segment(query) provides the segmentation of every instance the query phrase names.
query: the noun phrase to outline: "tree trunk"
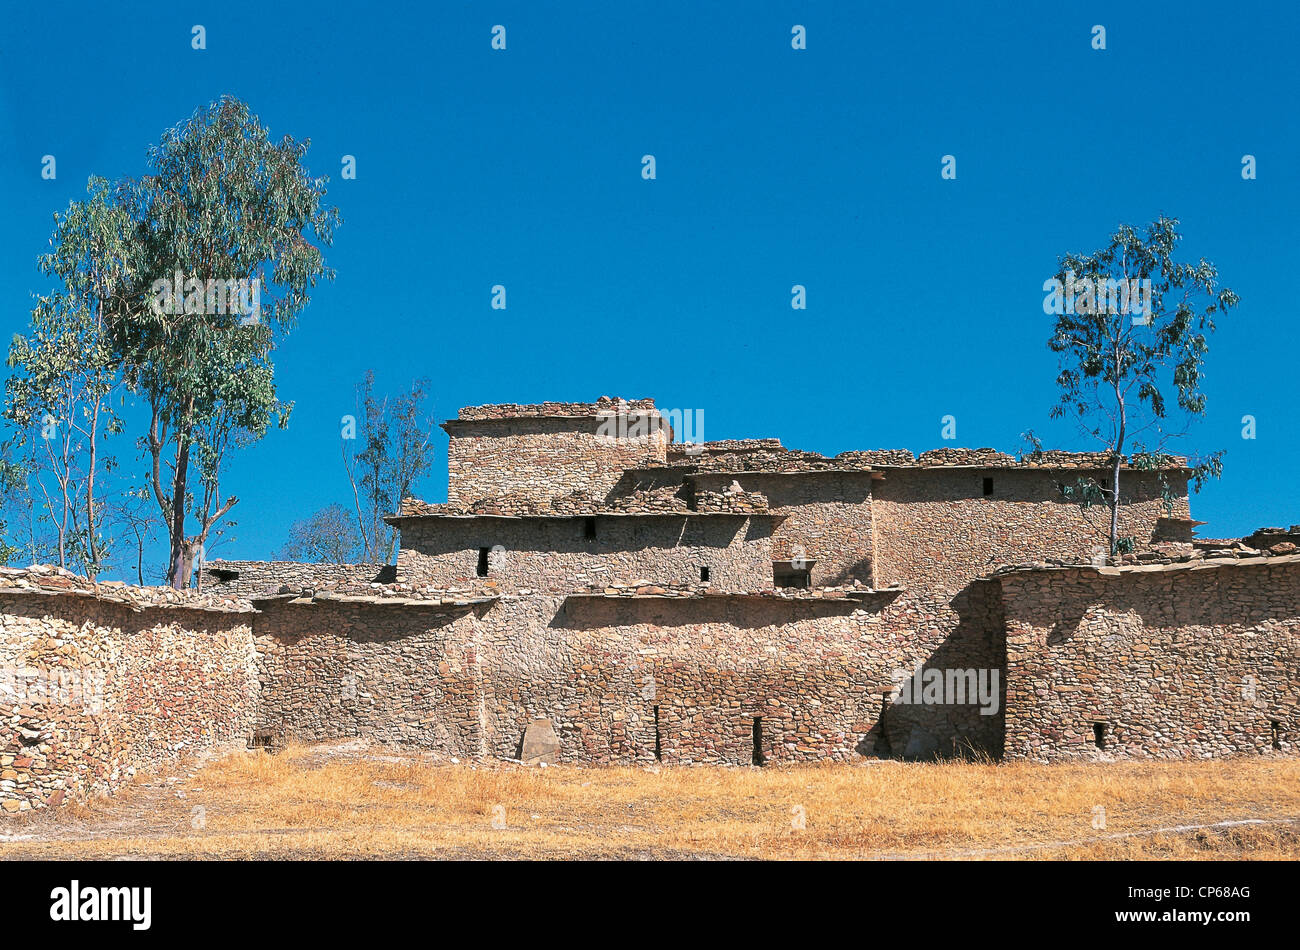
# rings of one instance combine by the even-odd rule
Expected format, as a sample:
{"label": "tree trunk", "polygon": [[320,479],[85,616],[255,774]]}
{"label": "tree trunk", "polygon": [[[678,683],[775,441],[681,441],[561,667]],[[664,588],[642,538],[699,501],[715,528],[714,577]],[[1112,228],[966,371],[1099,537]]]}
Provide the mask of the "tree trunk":
{"label": "tree trunk", "polygon": [[1110,547],[1112,556],[1118,555],[1118,519],[1120,500],[1119,490],[1120,486],[1121,457],[1117,452],[1113,465],[1110,534]]}
{"label": "tree trunk", "polygon": [[87,471],[86,501],[87,513],[87,526],[88,576],[92,581],[96,579],[100,563],[100,552],[95,533],[95,477],[97,466],[97,436],[101,403],[97,397],[94,405],[89,436],[89,459]]}
{"label": "tree trunk", "polygon": [[1120,502],[1120,474],[1126,437],[1127,411],[1121,382],[1122,374],[1122,366],[1120,345],[1117,337],[1114,354],[1114,378],[1113,382],[1117,405],[1118,427],[1115,443],[1115,456],[1113,461],[1111,495],[1110,549],[1112,557],[1118,556],[1118,521]]}
{"label": "tree trunk", "polygon": [[[98,462],[97,441],[99,421],[102,405],[102,396],[95,395],[88,437],[89,449],[86,489],[88,576],[92,581],[96,579],[100,563],[101,554],[96,538],[95,513],[95,480]],[[103,301],[102,292],[97,288],[97,320],[95,344],[99,345],[103,332]]]}
{"label": "tree trunk", "polygon": [[169,528],[170,539],[169,584],[176,589],[185,589],[188,578],[188,559],[184,537],[186,488],[188,473],[189,447],[188,439],[183,432],[178,432],[179,442],[175,475],[173,480],[172,503]]}

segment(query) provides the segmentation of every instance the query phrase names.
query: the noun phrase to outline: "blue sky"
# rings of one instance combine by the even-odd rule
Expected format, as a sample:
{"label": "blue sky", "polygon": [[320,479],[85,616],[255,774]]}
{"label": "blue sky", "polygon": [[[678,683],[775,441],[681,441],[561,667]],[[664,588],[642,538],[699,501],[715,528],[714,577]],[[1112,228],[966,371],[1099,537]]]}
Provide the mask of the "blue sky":
{"label": "blue sky", "polygon": [[[283,543],[289,523],[348,493],[339,453],[339,424],[367,367],[391,391],[427,375],[439,419],[465,404],[653,396],[666,408],[703,409],[705,438],[779,436],[787,446],[832,453],[854,448],[942,446],[941,417],[957,417],[957,444],[1015,451],[1031,426],[1050,447],[1090,448],[1046,416],[1055,396],[1042,287],[1061,253],[1099,248],[1119,221],[1142,225],[1161,212],[1181,217],[1185,258],[1209,257],[1243,301],[1215,334],[1207,370],[1208,415],[1186,450],[1227,449],[1224,477],[1192,502],[1211,537],[1300,521],[1292,496],[1296,426],[1290,382],[1298,337],[1292,285],[1300,226],[1300,136],[1295,119],[1300,11],[1295,5],[1121,4],[806,3],[608,5],[595,3],[350,4],[336,12],[306,3],[8,5],[0,51],[0,320],[7,335],[24,329],[53,212],[83,194],[87,176],[137,174],[158,135],[222,93],[243,97],[273,133],[312,139],[307,165],[332,179],[330,196],[345,218],[328,259],[336,271],[276,355],[281,396],[296,403],[291,425],[234,458],[223,485],[239,496],[237,537],[220,555],[261,558]],[[445,498],[445,437],[439,432],[437,466],[421,494]],[[791,285],[807,286],[808,310],[790,309]],[[507,287],[507,310],[489,309],[492,285]],[[792,25],[807,27],[807,50],[791,50]],[[1242,155],[1256,155],[1258,179],[1241,179]],[[656,156],[657,180],[641,179],[641,155]],[[957,180],[940,178],[942,155],[957,157]],[[342,155],[356,155],[357,179],[341,180]],[[56,155],[57,179],[41,180],[41,157]],[[507,50],[490,49],[493,25],[506,26]],[[192,25],[206,27],[207,50],[191,50]],[[1092,25],[1106,26],[1107,49],[1091,49]],[[1240,437],[1245,414],[1257,418],[1257,439]],[[121,442],[118,456],[135,466],[133,447]]]}

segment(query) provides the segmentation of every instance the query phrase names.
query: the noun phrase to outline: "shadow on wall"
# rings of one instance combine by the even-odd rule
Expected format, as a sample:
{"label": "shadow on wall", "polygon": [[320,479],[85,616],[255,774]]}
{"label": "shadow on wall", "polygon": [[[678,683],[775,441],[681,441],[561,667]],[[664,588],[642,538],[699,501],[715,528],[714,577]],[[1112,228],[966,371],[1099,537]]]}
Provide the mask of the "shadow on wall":
{"label": "shadow on wall", "polygon": [[287,604],[283,601],[255,599],[254,604],[262,611],[255,621],[254,631],[257,637],[269,637],[283,644],[294,645],[306,638],[328,637],[359,643],[380,643],[408,639],[447,627],[460,617],[472,612],[479,617],[489,605],[471,604],[461,606],[432,602],[426,605],[404,601],[395,604],[334,602],[322,601],[310,604]]}
{"label": "shadow on wall", "polygon": [[868,558],[864,558],[851,564],[832,574],[825,576],[818,581],[818,586],[841,586],[850,585],[856,580],[866,583],[874,583],[872,560]]}
{"label": "shadow on wall", "polygon": [[766,599],[724,594],[676,598],[567,596],[548,625],[553,628],[580,631],[588,631],[614,626],[696,627],[703,624],[724,624],[744,629],[759,629],[773,626],[772,611],[780,611],[785,623],[820,617],[846,616],[859,608],[878,612],[899,595],[900,591],[874,592],[862,601],[844,599],[822,600],[788,600]]}
{"label": "shadow on wall", "polygon": [[1000,758],[1004,752],[1005,728],[1006,672],[1005,624],[998,583],[978,580],[954,596],[949,604],[959,619],[955,628],[923,662],[909,670],[895,670],[893,688],[880,688],[878,720],[857,745],[857,752],[867,757],[913,760]]}
{"label": "shadow on wall", "polygon": [[659,551],[681,546],[693,546],[726,549],[733,546],[744,523],[748,522],[745,540],[762,540],[772,533],[767,518],[751,519],[743,514],[701,516],[693,511],[667,514],[599,515],[601,536],[593,540],[586,532],[585,522],[589,516],[571,515],[519,520],[473,519],[447,519],[434,526],[415,525],[406,529],[405,546],[422,557],[433,558],[455,556],[500,544],[511,551],[545,555],[612,553],[621,554],[649,550]]}
{"label": "shadow on wall", "polygon": [[[681,710],[697,710],[712,727],[730,721],[772,722],[770,741],[806,745],[806,734],[827,737],[843,730],[863,729],[852,747],[862,756],[906,759],[999,758],[1003,751],[1005,722],[1005,645],[999,586],[993,582],[976,582],[953,598],[949,605],[956,618],[939,613],[917,629],[913,603],[903,602],[889,610],[901,591],[879,592],[860,605],[852,601],[767,602],[740,598],[666,600],[568,597],[549,626],[576,631],[622,630],[616,636],[657,648],[656,672],[663,704],[653,714],[668,731],[662,746],[672,751],[681,747],[673,736]],[[942,692],[917,691],[893,697],[883,681],[939,675]],[[642,641],[635,629],[672,632]],[[744,737],[726,735],[716,740],[739,748]],[[927,635],[941,639],[934,649],[923,648]],[[683,724],[693,732],[701,727],[698,721]],[[851,713],[838,711],[846,701],[854,707]],[[863,606],[867,616],[850,617]]]}
{"label": "shadow on wall", "polygon": [[617,482],[606,493],[603,500],[608,503],[632,494],[637,490],[650,491],[671,487],[675,488],[675,496],[685,502],[690,500],[691,492],[684,480],[681,472],[672,468],[652,468],[648,469],[625,469]]}

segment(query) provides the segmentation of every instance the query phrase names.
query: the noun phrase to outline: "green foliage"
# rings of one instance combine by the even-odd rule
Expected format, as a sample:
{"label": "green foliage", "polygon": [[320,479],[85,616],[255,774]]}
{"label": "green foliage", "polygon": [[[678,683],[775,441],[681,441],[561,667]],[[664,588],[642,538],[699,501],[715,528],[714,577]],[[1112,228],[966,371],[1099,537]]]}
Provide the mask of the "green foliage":
{"label": "green foliage", "polygon": [[1106,502],[1106,493],[1094,479],[1079,477],[1073,485],[1066,484],[1061,486],[1061,493],[1066,499],[1075,503],[1085,510]]}
{"label": "green foliage", "polygon": [[6,362],[15,371],[6,382],[5,417],[14,425],[32,463],[24,488],[39,494],[45,515],[56,532],[60,566],[75,565],[92,578],[102,569],[110,548],[103,530],[104,476],[116,466],[115,458],[102,450],[102,440],[124,428],[110,398],[122,376],[111,351],[105,317],[121,305],[133,275],[132,226],[129,216],[112,202],[107,181],[93,177],[88,183],[86,200],[72,202],[62,215],[56,214],[50,252],[38,259],[39,270],[59,282],[61,289],[36,299],[28,335],[14,335]]}
{"label": "green foliage", "polygon": [[1215,317],[1239,303],[1235,292],[1219,287],[1217,268],[1202,258],[1197,264],[1179,263],[1172,258],[1179,239],[1177,219],[1160,216],[1142,235],[1129,225],[1121,225],[1105,248],[1090,254],[1060,257],[1056,281],[1099,287],[1107,281],[1151,281],[1149,322],[1135,325],[1133,312],[1111,312],[1094,298],[1091,305],[1059,313],[1048,346],[1062,357],[1057,381],[1062,395],[1052,414],[1054,418],[1073,415],[1083,423],[1090,434],[1110,445],[1122,422],[1096,395],[1099,385],[1118,397],[1130,411],[1142,408],[1154,419],[1166,419],[1171,390],[1177,405],[1192,415],[1203,415],[1206,399],[1200,388],[1204,358],[1208,351],[1208,335],[1215,330]]}
{"label": "green foliage", "polygon": [[0,564],[8,565],[20,557],[23,552],[20,548],[10,543],[10,527],[8,520],[11,499],[25,486],[27,470],[23,463],[11,461],[8,447],[3,447],[0,451],[0,497],[4,502],[4,510],[5,518],[0,519]]}
{"label": "green foliage", "polygon": [[[337,209],[325,204],[327,179],[310,177],[302,163],[309,144],[287,136],[275,142],[243,102],[226,96],[196,113],[190,120],[167,132],[149,154],[150,175],[120,184],[117,194],[135,221],[139,268],[134,297],[112,323],[114,352],[122,362],[130,390],[147,398],[152,414],[151,430],[141,444],[153,459],[153,490],[171,535],[172,584],[186,586],[189,560],[204,544],[212,527],[237,503],[236,497],[220,498],[219,477],[226,451],[263,436],[272,423],[285,427],[291,406],[278,400],[271,356],[278,337],[291,329],[319,282],[335,276],[322,257],[340,220]],[[229,287],[238,281],[257,288],[258,310],[254,315],[215,305],[212,282]],[[186,307],[161,308],[159,286],[168,281],[178,298],[184,290]],[[198,520],[198,532],[186,536],[186,514]],[[190,462],[196,470],[191,487]]]}
{"label": "green foliage", "polygon": [[[1118,512],[1122,502],[1119,474],[1127,452],[1132,468],[1156,473],[1167,510],[1172,510],[1174,495],[1167,480],[1175,460],[1164,450],[1170,441],[1184,436],[1191,421],[1204,415],[1203,368],[1216,318],[1239,303],[1236,293],[1220,285],[1216,267],[1203,258],[1193,265],[1173,259],[1180,238],[1177,219],[1160,215],[1142,234],[1129,225],[1121,225],[1105,247],[1091,254],[1069,254],[1059,259],[1056,288],[1082,288],[1075,305],[1058,305],[1049,348],[1059,356],[1059,399],[1051,412],[1052,418],[1074,418],[1081,434],[1101,444],[1111,458],[1108,482],[1080,478],[1076,484],[1062,487],[1063,495],[1085,509],[1103,503],[1110,509],[1109,539],[1112,553],[1122,553],[1124,539],[1118,536]],[[1222,452],[1216,452],[1191,471],[1193,490],[1222,472]],[[1102,288],[1147,287],[1146,293],[1109,299]],[[1184,418],[1181,427],[1170,424],[1172,408]]]}
{"label": "green foliage", "polygon": [[1038,461],[1043,457],[1044,448],[1041,440],[1031,429],[1021,433],[1023,447],[1018,458],[1022,461]]}
{"label": "green foliage", "polygon": [[[191,563],[237,502],[235,496],[222,498],[218,481],[227,453],[263,436],[272,424],[286,426],[292,406],[277,397],[272,353],[279,339],[292,328],[319,282],[334,277],[322,254],[340,221],[338,210],[325,204],[327,179],[311,177],[302,163],[309,145],[286,136],[274,142],[247,105],[225,96],[166,133],[149,151],[147,175],[110,184],[92,177],[87,198],[57,216],[51,252],[40,258],[40,268],[61,284],[51,295],[37,298],[30,333],[16,337],[10,350],[5,414],[18,430],[30,463],[28,490],[37,493],[56,536],[61,563],[77,563],[93,576],[110,551],[103,519],[111,513],[137,551],[137,573],[143,575],[142,550],[156,523],[137,503],[150,496],[161,514],[170,539],[169,580],[176,586],[187,586]],[[137,442],[149,461],[147,496],[136,488],[109,505],[101,494],[104,475],[116,462],[101,450],[100,439],[123,430],[111,398],[120,383],[149,408],[149,429]],[[231,306],[227,295],[235,288],[251,291],[256,311]],[[187,534],[187,518],[197,520],[197,531]],[[33,528],[31,550],[39,548]]]}

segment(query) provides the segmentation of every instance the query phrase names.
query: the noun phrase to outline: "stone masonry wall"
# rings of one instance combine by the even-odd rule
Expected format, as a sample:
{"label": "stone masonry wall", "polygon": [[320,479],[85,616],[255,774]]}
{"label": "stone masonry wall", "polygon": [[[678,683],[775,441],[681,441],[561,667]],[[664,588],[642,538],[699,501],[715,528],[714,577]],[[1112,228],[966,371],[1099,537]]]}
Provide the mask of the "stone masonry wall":
{"label": "stone masonry wall", "polygon": [[245,746],[251,732],[257,698],[250,614],[179,608],[151,608],[137,612],[126,606],[73,595],[0,595],[0,809],[16,812],[111,792],[138,771],[151,769],[183,755],[228,746]]}
{"label": "stone masonry wall", "polygon": [[[205,565],[204,590],[219,590],[223,593],[244,598],[275,593],[286,586],[295,591],[326,586],[337,589],[365,590],[371,584],[393,579],[386,576],[395,569],[368,564],[312,563],[286,561],[214,560]],[[228,576],[236,571],[237,577]]]}
{"label": "stone masonry wall", "polygon": [[[875,555],[874,582],[879,588],[897,582],[906,587],[958,591],[972,580],[1002,565],[1052,557],[1088,556],[1095,550],[1105,553],[1108,510],[1102,505],[1085,511],[1061,498],[1058,486],[1063,480],[1072,483],[1080,473],[1026,469],[913,469],[890,469],[873,486]],[[1121,508],[1120,535],[1134,536],[1138,550],[1148,549],[1159,519],[1166,514],[1154,474],[1123,472],[1120,487],[1132,501]],[[1186,474],[1172,473],[1169,478],[1175,491],[1174,515],[1188,517]],[[993,479],[993,495],[983,495],[983,478]]]}
{"label": "stone masonry wall", "polygon": [[[752,590],[771,586],[771,519],[767,516],[700,514],[693,515],[595,516],[595,538],[586,538],[586,518],[435,518],[406,520],[403,527],[397,577],[404,583],[456,587],[490,584],[503,593],[523,590],[569,592],[588,587],[644,579],[663,584],[699,583],[701,566],[710,568],[710,583],[728,590]],[[478,577],[480,550],[489,549],[487,577]]]}
{"label": "stone masonry wall", "polygon": [[499,420],[451,420],[443,425],[450,435],[448,454],[449,483],[447,500],[454,504],[466,504],[488,497],[516,494],[540,503],[579,489],[601,498],[610,493],[626,470],[650,462],[665,462],[669,433],[659,426],[637,438],[633,428],[627,437],[605,437],[602,420],[595,417],[554,418],[524,417]]}
{"label": "stone masonry wall", "polygon": [[503,601],[485,616],[484,669],[491,670],[488,721],[489,754],[505,755],[532,718],[551,718],[560,736],[563,760],[604,762],[655,761],[656,740],[662,762],[752,764],[755,718],[761,718],[761,751],[765,761],[851,760],[867,754],[922,758],[978,750],[995,755],[1000,743],[1001,715],[981,716],[974,705],[901,705],[890,700],[899,672],[959,659],[962,666],[994,666],[999,645],[989,631],[969,629],[964,647],[949,646],[947,654],[923,633],[916,636],[917,606],[896,602],[891,594],[877,594],[860,606],[817,603],[776,603],[744,598],[690,600],[571,598],[547,621],[550,605],[525,599]]}
{"label": "stone masonry wall", "polygon": [[755,718],[761,718],[761,754],[769,761],[851,759],[865,754],[922,758],[978,751],[995,756],[1001,747],[1001,702],[986,716],[972,702],[920,704],[895,703],[892,687],[915,668],[999,668],[1002,648],[994,585],[979,586],[979,593],[948,607],[904,600],[894,593],[864,594],[863,601],[783,601],[731,595],[707,595],[688,598],[506,595],[494,604],[449,614],[390,605],[267,604],[258,625],[258,655],[263,694],[261,727],[304,741],[360,736],[433,750],[452,757],[517,757],[524,730],[536,719],[550,719],[560,737],[562,761],[597,763],[655,762],[690,763],[752,763]]}
{"label": "stone masonry wall", "polygon": [[257,623],[257,673],[262,696],[257,728],[270,732],[277,740],[317,741],[359,737],[435,750],[451,757],[475,758],[482,753],[481,690],[472,610],[431,606],[336,603],[297,604],[265,602]]}
{"label": "stone masonry wall", "polygon": [[867,585],[872,583],[872,533],[871,474],[867,472],[816,472],[789,474],[757,472],[743,472],[732,474],[701,474],[693,477],[699,490],[716,491],[736,480],[747,491],[759,492],[767,496],[769,507],[786,516],[775,528],[773,539],[773,559],[784,560],[800,555],[811,560],[811,583],[815,586],[833,586],[859,581]]}
{"label": "stone masonry wall", "polygon": [[[1006,755],[1042,759],[1103,756],[1175,758],[1299,751],[1297,701],[1300,696],[1300,565],[1245,560],[1193,569],[1072,569],[1000,574],[1007,627],[1008,677]],[[1102,749],[1096,744],[1095,723],[1103,726]]]}

